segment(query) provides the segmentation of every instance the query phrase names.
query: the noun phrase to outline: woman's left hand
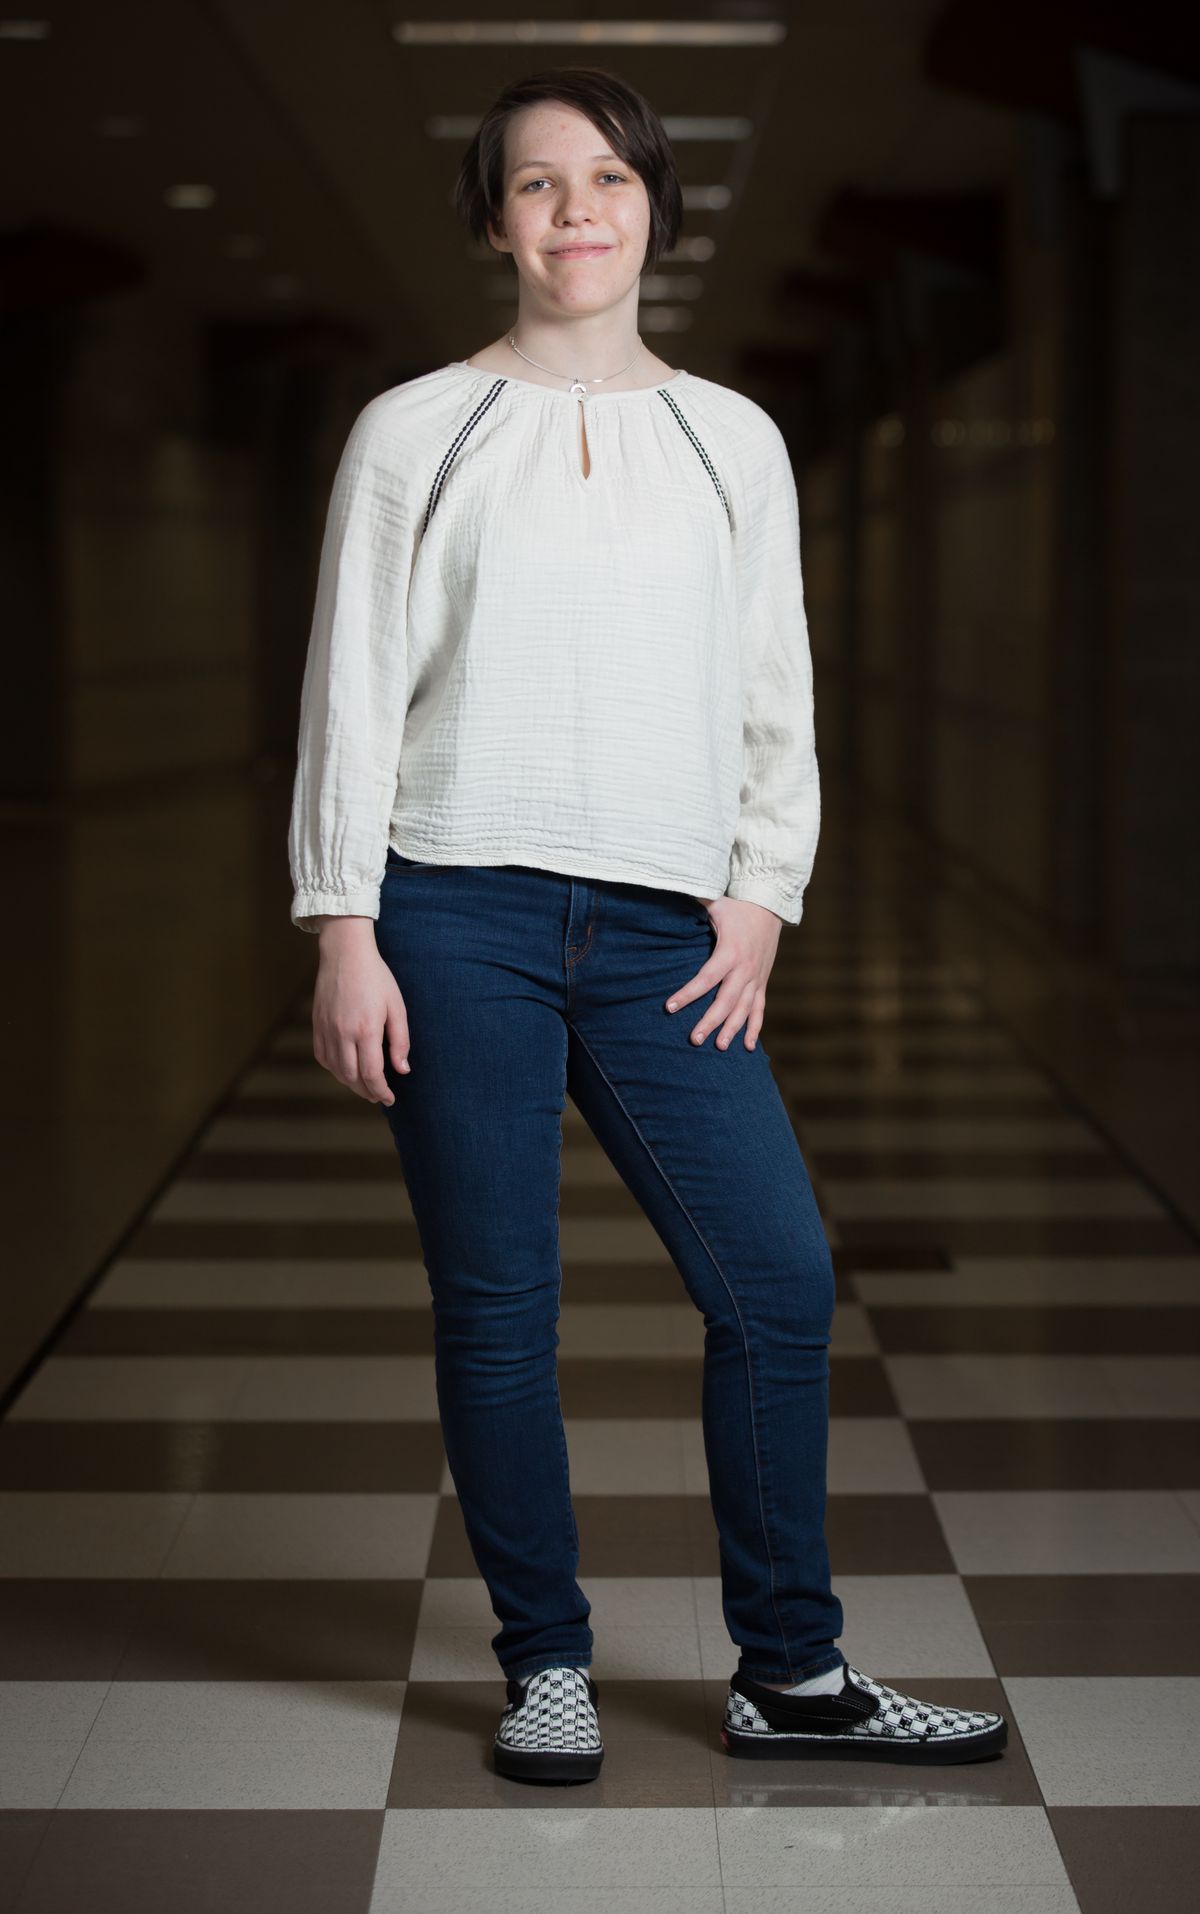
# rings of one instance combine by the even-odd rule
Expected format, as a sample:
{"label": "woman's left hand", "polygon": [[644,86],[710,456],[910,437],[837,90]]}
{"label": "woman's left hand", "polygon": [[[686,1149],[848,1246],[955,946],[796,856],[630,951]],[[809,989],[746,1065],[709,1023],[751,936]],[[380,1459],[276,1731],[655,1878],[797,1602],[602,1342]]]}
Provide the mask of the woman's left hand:
{"label": "woman's left hand", "polygon": [[766,984],[775,960],[783,919],[764,906],[723,896],[705,903],[718,934],[716,947],[699,971],[667,1000],[666,1010],[672,1013],[720,984],[715,998],[691,1033],[691,1040],[699,1046],[716,1025],[723,1025],[715,1044],[725,1050],[745,1022],[745,1048],[754,1049],[764,1018]]}

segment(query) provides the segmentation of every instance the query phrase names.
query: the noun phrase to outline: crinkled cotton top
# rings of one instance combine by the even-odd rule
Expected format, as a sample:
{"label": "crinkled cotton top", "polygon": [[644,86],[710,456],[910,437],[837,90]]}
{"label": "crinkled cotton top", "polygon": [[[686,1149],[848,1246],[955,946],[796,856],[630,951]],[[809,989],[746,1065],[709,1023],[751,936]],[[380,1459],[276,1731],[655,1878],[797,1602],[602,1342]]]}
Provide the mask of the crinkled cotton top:
{"label": "crinkled cotton top", "polygon": [[[810,654],[802,585],[796,488],[782,433],[762,407],[734,390],[681,370],[658,386],[577,397],[567,391],[453,362],[376,395],[354,420],[331,489],[301,698],[298,753],[289,836],[294,924],[316,932],[321,915],[377,916],[387,849],[433,864],[512,864],[759,903],[796,925],[815,856],[820,810]],[[585,412],[590,472],[581,459],[580,405]]]}

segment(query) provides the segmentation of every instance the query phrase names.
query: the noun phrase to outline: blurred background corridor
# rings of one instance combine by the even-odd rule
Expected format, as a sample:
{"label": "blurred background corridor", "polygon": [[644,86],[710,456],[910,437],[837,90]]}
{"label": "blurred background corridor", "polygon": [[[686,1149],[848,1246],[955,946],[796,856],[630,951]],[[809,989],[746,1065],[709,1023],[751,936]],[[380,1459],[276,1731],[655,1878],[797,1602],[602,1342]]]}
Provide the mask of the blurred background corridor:
{"label": "blurred background corridor", "polygon": [[[613,20],[483,8],[452,23],[373,0],[69,0],[33,17],[0,16],[3,575],[10,696],[0,798],[13,920],[5,940],[5,1251],[0,1277],[0,1912],[556,1914],[942,1914],[1172,1914],[1193,1906],[1200,1847],[1200,1179],[1197,1174],[1200,1031],[1200,519],[1200,43],[1190,13],[1094,0],[741,0]],[[308,1013],[318,942],[290,925],[286,841],[301,681],[330,479],[354,414],[376,392],[475,351],[515,319],[512,276],[457,228],[449,195],[462,152],[501,85],[534,66],[599,64],[639,87],[665,119],[685,192],[682,242],[643,284],[639,332],[660,358],[753,397],[785,432],[798,488],[825,820],[802,925],[783,930],[763,1035],[815,1184],[837,1268],[827,1538],[854,1656],[888,1682],[1010,1717],[1005,1760],[949,1771],[780,1762],[746,1776],[716,1738],[731,1668],[698,1417],[703,1326],[659,1240],[572,1108],[564,1123],[560,1384],[610,1756],[591,1790],[523,1791],[487,1766],[500,1688],[491,1608],[470,1556],[436,1421],[431,1312],[415,1229],[385,1119],[314,1063]]]}

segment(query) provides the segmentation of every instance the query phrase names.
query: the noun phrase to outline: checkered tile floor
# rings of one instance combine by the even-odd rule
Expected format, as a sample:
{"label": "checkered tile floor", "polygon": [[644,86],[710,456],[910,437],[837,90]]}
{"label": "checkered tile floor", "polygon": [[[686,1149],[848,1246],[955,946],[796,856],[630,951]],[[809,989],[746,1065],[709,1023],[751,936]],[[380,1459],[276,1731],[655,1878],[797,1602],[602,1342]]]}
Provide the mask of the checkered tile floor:
{"label": "checkered tile floor", "polygon": [[246,1076],[0,1425],[0,1903],[2,1913],[385,1913],[574,1914],[818,1914],[1063,1914],[1193,1907],[1200,1797],[1200,1258],[1195,1240],[991,1016],[971,974],[901,945],[878,964],[809,924],[781,942],[766,1038],[818,1191],[837,1265],[827,1532],[849,1656],[865,1672],[930,1700],[1006,1712],[1012,1740],[1002,1760],[948,1770],[730,1761],[717,1736],[734,1650],[724,1630],[698,1408],[703,1328],[653,1232],[571,1109],[564,1144],[560,1373],[607,1751],[601,1778],[584,1789],[527,1790],[492,1773],[488,1752],[505,1694],[488,1642],[496,1623],[470,1556],[440,1444],[425,1273],[386,1122],[313,1064],[306,1003]]}

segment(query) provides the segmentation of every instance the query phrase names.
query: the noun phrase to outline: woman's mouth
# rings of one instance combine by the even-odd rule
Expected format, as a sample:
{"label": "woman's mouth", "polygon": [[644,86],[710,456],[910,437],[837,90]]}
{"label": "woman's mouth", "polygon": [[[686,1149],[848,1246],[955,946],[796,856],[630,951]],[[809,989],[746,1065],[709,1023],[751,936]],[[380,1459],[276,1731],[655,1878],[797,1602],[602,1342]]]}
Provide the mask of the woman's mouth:
{"label": "woman's mouth", "polygon": [[554,250],[547,256],[559,258],[578,259],[595,257],[607,252],[612,247],[605,245],[583,245],[566,247]]}

